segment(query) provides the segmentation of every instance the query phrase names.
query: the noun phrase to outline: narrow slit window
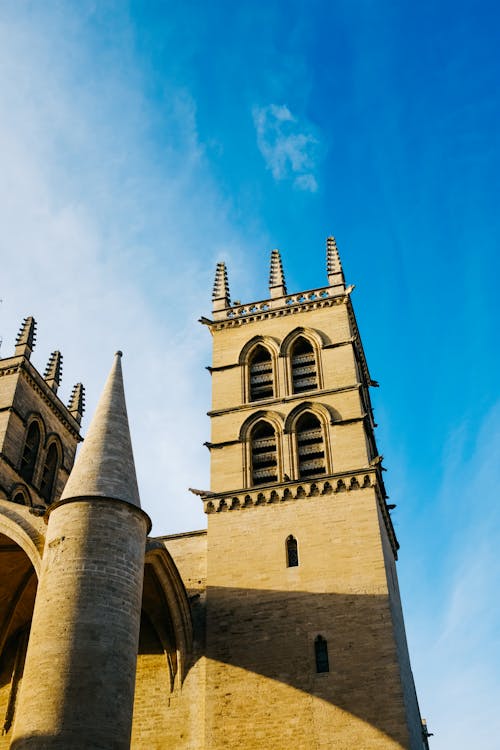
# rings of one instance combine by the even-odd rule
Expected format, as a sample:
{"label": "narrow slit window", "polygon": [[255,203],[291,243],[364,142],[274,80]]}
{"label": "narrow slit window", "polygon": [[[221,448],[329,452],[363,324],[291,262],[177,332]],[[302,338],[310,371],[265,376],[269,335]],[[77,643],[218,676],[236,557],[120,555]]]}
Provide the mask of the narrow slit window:
{"label": "narrow slit window", "polygon": [[328,645],[326,639],[319,635],[315,639],[314,645],[315,651],[316,673],[322,673],[329,672]]}
{"label": "narrow slit window", "polygon": [[310,342],[303,337],[299,337],[292,348],[291,355],[292,389],[294,393],[300,393],[318,388],[317,365],[314,350]]}
{"label": "narrow slit window", "polygon": [[273,377],[273,365],[271,353],[263,346],[258,345],[250,357],[249,366],[250,389],[249,387],[250,400],[254,401],[267,398],[272,398],[274,394]]}
{"label": "narrow slit window", "polygon": [[27,434],[22,457],[20,471],[21,476],[28,482],[32,481],[39,449],[41,435],[38,423],[35,420],[30,426]]}
{"label": "narrow slit window", "polygon": [[43,470],[40,492],[41,495],[48,504],[51,501],[56,477],[58,460],[58,453],[56,444],[52,443],[49,448],[47,454]]}
{"label": "narrow slit window", "polygon": [[307,412],[299,418],[297,425],[297,440],[298,462],[299,478],[307,478],[321,475],[326,473],[325,452],[323,433],[320,421],[314,414]]}
{"label": "narrow slit window", "polygon": [[286,541],[287,567],[298,567],[299,563],[298,552],[298,547],[297,540],[291,534]]}
{"label": "narrow slit window", "polygon": [[265,421],[260,421],[254,426],[251,435],[252,484],[255,485],[271,483],[278,481],[277,444],[275,430],[271,424]]}

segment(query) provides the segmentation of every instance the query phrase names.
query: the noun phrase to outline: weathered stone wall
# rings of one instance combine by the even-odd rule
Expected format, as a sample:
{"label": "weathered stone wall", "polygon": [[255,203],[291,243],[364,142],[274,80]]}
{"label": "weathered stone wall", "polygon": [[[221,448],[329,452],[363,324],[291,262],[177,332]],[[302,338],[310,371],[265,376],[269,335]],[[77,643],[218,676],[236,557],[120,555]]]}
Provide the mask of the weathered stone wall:
{"label": "weathered stone wall", "polygon": [[[410,748],[389,599],[374,489],[365,489],[210,515],[208,535],[207,645],[206,748],[212,750],[240,747],[279,750],[292,746],[300,750],[364,748],[363,750]],[[319,634],[328,640],[330,672],[317,674],[313,642]],[[298,539],[299,567],[286,567],[285,540],[291,533]]]}
{"label": "weathered stone wall", "polygon": [[115,501],[95,500],[66,503],[55,508],[51,513],[25,668],[14,725],[12,747],[18,750],[29,748],[55,748],[124,750],[129,748],[140,615],[147,518],[137,508]]}

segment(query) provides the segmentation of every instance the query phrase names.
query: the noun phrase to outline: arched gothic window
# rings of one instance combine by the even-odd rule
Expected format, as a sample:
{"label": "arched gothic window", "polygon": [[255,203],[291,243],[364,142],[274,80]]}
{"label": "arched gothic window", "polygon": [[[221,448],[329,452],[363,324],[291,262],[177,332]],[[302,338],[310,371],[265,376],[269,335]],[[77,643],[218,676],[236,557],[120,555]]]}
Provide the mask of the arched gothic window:
{"label": "arched gothic window", "polygon": [[315,639],[314,645],[315,651],[316,673],[322,673],[329,672],[328,645],[326,639],[319,635]]}
{"label": "arched gothic window", "polygon": [[57,446],[53,441],[48,450],[43,470],[40,488],[40,493],[46,502],[50,503],[52,497],[57,470],[58,458],[58,453]]}
{"label": "arched gothic window", "polygon": [[259,344],[253,351],[249,360],[249,392],[250,400],[254,401],[266,398],[272,398],[274,394],[273,377],[273,367],[272,356],[268,349]]}
{"label": "arched gothic window", "polygon": [[297,540],[291,534],[286,541],[287,567],[297,567],[299,564],[298,551],[298,547]]}
{"label": "arched gothic window", "polygon": [[297,436],[298,470],[299,478],[308,478],[314,476],[326,474],[325,453],[323,434],[321,424],[318,418],[310,412],[305,412],[298,420],[296,428]]}
{"label": "arched gothic window", "polygon": [[24,494],[21,492],[16,492],[12,498],[12,502],[22,505],[27,505],[27,503]]}
{"label": "arched gothic window", "polygon": [[300,336],[293,345],[291,352],[291,363],[292,389],[293,393],[299,393],[318,388],[317,364],[316,358],[312,344],[305,338]]}
{"label": "arched gothic window", "polygon": [[262,420],[256,423],[251,432],[251,449],[252,483],[254,485],[272,483],[278,480],[277,442],[275,429],[269,422]]}
{"label": "arched gothic window", "polygon": [[21,476],[28,482],[32,481],[34,472],[39,449],[41,435],[39,426],[37,422],[33,421],[30,426],[27,434],[22,457],[20,471]]}

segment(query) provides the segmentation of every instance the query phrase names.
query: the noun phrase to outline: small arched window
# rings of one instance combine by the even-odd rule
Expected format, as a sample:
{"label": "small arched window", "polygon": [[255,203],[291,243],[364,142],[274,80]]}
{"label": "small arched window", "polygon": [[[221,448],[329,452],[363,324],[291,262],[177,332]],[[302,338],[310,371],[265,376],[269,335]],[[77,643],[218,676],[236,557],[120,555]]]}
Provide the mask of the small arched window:
{"label": "small arched window", "polygon": [[273,367],[272,356],[268,349],[259,344],[253,351],[249,360],[249,392],[250,400],[254,401],[266,398],[272,398],[274,394],[273,375]]}
{"label": "small arched window", "polygon": [[50,503],[52,497],[57,470],[58,460],[58,454],[57,445],[53,442],[52,442],[47,452],[46,458],[43,470],[40,488],[40,493],[46,502]]}
{"label": "small arched window", "polygon": [[292,393],[299,393],[318,388],[318,382],[316,358],[312,344],[305,338],[300,336],[293,345],[291,351],[291,361]]}
{"label": "small arched window", "polygon": [[315,654],[316,672],[321,673],[329,672],[328,645],[326,639],[319,635],[315,638],[314,646],[315,650]]}
{"label": "small arched window", "polygon": [[16,492],[12,498],[12,502],[22,505],[26,505],[28,504],[26,501],[24,494],[21,492]]}
{"label": "small arched window", "polygon": [[286,543],[287,567],[296,567],[299,565],[298,550],[298,546],[296,538],[291,535],[287,538]]}
{"label": "small arched window", "polygon": [[298,419],[296,430],[297,434],[298,468],[299,478],[306,478],[314,476],[321,475],[326,473],[325,455],[323,433],[320,421],[314,414],[307,412]]}
{"label": "small arched window", "polygon": [[251,432],[251,447],[252,485],[266,484],[278,481],[278,472],[277,449],[276,433],[274,428],[268,421],[260,420],[253,428]]}
{"label": "small arched window", "polygon": [[33,421],[30,426],[27,434],[22,457],[20,471],[21,476],[28,482],[32,481],[39,449],[41,435],[39,426],[37,422]]}

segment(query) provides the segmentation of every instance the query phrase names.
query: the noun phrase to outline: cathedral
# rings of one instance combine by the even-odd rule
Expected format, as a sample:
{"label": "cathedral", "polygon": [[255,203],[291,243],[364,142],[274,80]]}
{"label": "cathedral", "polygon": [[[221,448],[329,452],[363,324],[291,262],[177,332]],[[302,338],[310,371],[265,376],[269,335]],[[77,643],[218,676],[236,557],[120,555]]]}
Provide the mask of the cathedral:
{"label": "cathedral", "polygon": [[385,488],[370,398],[371,378],[335,239],[327,239],[327,284],[322,288],[289,294],[279,252],[272,250],[268,299],[247,304],[231,301],[225,263],[217,264],[211,317],[201,317],[213,340],[210,443],[210,490],[193,489],[207,516],[207,529],[159,537],[152,536],[146,498],[139,497],[125,401],[121,352],[117,352],[84,440],[79,432],[84,409],[84,387],[77,383],[67,406],[58,398],[62,354],[54,351],[42,376],[31,360],[37,325],[31,316],[23,321],[12,356],[0,359],[0,750],[420,750],[428,748],[429,734],[420,714],[408,653],[396,568],[398,547]]}

